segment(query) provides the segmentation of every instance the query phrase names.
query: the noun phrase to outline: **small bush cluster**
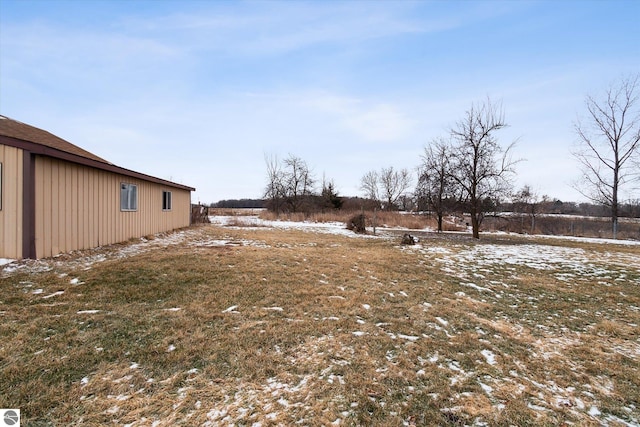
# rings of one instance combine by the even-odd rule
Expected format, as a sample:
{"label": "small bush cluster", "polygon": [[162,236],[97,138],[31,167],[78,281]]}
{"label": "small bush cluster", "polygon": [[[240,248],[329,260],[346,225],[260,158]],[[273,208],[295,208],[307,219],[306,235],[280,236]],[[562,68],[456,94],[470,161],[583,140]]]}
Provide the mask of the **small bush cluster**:
{"label": "small bush cluster", "polygon": [[350,218],[347,224],[347,229],[351,230],[357,233],[366,233],[366,216],[361,213]]}

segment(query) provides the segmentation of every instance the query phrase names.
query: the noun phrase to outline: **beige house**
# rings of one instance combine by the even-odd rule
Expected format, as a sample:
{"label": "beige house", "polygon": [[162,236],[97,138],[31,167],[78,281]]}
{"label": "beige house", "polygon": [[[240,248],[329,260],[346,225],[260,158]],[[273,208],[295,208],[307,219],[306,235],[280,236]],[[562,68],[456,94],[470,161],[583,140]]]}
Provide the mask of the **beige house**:
{"label": "beige house", "polygon": [[189,226],[191,194],[192,188],[119,167],[48,132],[0,115],[0,258],[20,259],[25,258],[37,259],[75,250],[84,249],[125,241],[129,239]]}

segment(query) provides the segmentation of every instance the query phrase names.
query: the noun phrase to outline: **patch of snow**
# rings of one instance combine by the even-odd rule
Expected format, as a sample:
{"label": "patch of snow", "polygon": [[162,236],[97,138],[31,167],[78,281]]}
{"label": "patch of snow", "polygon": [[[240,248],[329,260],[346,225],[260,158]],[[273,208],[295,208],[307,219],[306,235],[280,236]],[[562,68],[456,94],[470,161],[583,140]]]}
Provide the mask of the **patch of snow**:
{"label": "patch of snow", "polygon": [[274,306],[272,307],[263,307],[263,310],[273,311],[277,311],[282,312],[283,310],[283,308],[281,307]]}
{"label": "patch of snow", "polygon": [[497,361],[496,363],[495,354],[491,351],[486,349],[481,351],[481,354],[485,357],[486,361],[489,365],[496,365]]}
{"label": "patch of snow", "polygon": [[601,415],[601,412],[597,407],[593,406],[592,405],[588,412],[589,415],[595,417],[597,417]]}
{"label": "patch of snow", "polygon": [[112,415],[118,413],[120,410],[119,406],[116,405],[106,410],[107,413]]}
{"label": "patch of snow", "polygon": [[408,335],[398,334],[398,338],[399,338],[411,341],[416,341],[420,338],[418,336],[414,336]]}
{"label": "patch of snow", "polygon": [[12,259],[0,258],[0,266],[2,266],[8,264],[9,264],[15,261],[15,260]]}
{"label": "patch of snow", "polygon": [[345,223],[341,222],[330,222],[292,221],[276,220],[274,221],[261,219],[256,215],[246,216],[210,216],[209,219],[212,224],[220,226],[233,227],[264,227],[273,229],[298,230],[309,232],[338,235],[355,238],[380,238],[382,235],[359,234],[347,229]]}
{"label": "patch of snow", "polygon": [[368,304],[363,304],[362,307],[366,310],[370,310],[371,306]]}
{"label": "patch of snow", "polygon": [[222,311],[222,313],[227,313],[234,312],[238,307],[238,305],[233,305]]}
{"label": "patch of snow", "polygon": [[77,314],[95,314],[100,312],[102,310],[98,310],[95,309],[91,310],[82,310],[77,312]]}
{"label": "patch of snow", "polygon": [[485,287],[482,287],[477,285],[473,283],[462,283],[461,281],[460,285],[473,288],[474,289],[481,291],[486,291],[491,292],[491,290]]}
{"label": "patch of snow", "polygon": [[478,382],[479,384],[485,393],[489,395],[493,392],[493,388],[492,387],[485,384],[479,381]]}
{"label": "patch of snow", "polygon": [[64,294],[64,291],[57,291],[52,294],[48,295],[42,297],[42,299],[47,299]]}
{"label": "patch of snow", "polygon": [[441,325],[445,326],[445,327],[449,325],[449,322],[439,317],[436,317],[436,319]]}

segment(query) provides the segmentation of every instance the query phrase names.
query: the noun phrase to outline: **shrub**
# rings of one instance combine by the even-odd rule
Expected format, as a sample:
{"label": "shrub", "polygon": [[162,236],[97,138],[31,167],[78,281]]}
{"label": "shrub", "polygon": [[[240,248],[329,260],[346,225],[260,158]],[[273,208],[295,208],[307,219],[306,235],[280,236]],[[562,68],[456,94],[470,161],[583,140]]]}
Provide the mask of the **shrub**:
{"label": "shrub", "polygon": [[347,222],[347,229],[351,230],[357,233],[366,233],[366,216],[363,214],[359,214],[350,218]]}

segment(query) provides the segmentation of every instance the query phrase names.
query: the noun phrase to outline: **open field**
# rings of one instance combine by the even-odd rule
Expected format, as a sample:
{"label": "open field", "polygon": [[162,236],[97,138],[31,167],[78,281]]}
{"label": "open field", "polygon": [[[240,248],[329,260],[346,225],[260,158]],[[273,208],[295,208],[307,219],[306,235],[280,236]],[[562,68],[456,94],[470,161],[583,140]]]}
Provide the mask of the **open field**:
{"label": "open field", "polygon": [[0,408],[21,408],[23,425],[88,425],[173,426],[378,425],[382,426],[461,425],[586,425],[635,426],[640,420],[640,245],[485,234],[478,243],[461,234],[424,234],[418,246],[400,246],[397,235],[357,236],[334,224],[293,226],[287,223],[254,222],[249,228],[236,218],[133,242],[49,259],[4,265],[0,278]]}

